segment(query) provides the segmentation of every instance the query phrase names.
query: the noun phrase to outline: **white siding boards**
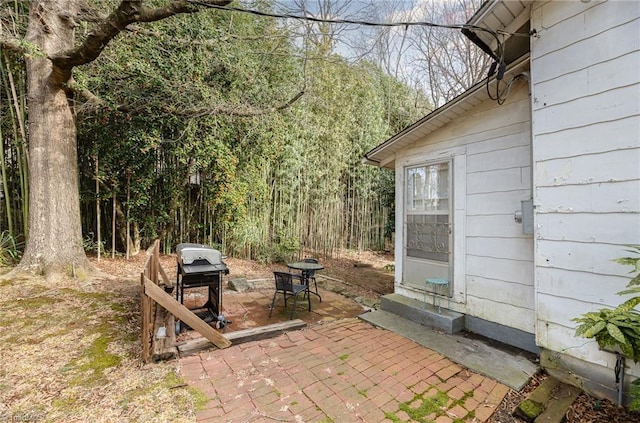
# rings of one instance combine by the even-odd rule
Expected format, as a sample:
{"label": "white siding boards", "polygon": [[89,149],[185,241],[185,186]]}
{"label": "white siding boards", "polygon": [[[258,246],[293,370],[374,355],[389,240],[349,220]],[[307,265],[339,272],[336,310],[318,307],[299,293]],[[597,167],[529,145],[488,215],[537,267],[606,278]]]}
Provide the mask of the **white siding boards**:
{"label": "white siding boards", "polygon": [[[628,284],[630,268],[614,263],[612,259],[625,255],[624,244],[640,244],[640,1],[597,1],[586,2],[536,2],[532,7],[531,27],[539,34],[531,42],[532,108],[535,223],[535,267],[537,315],[536,338],[539,346],[613,369],[616,356],[598,351],[597,343],[574,337],[575,324],[571,319],[591,310],[619,304],[624,298],[614,295]],[[630,373],[639,376],[638,366],[632,366]]]}
{"label": "white siding boards", "polygon": [[467,288],[466,305],[467,315],[514,328],[530,333],[534,332],[533,240],[531,235],[522,235],[522,225],[515,222],[514,213],[521,208],[521,201],[531,199],[531,150],[529,90],[526,81],[518,82],[518,90],[511,93],[506,103],[501,106],[491,101],[484,106],[492,111],[490,116],[485,112],[483,118],[492,125],[492,130],[476,135],[476,141],[467,146],[467,167],[466,284]]}
{"label": "white siding boards", "polygon": [[[564,371],[567,381],[579,382],[586,390],[610,397],[615,396],[615,355],[599,350],[595,341],[575,337],[575,317],[606,306],[615,307],[625,299],[614,294],[626,288],[631,268],[614,263],[613,259],[626,255],[626,245],[640,244],[640,1],[609,0],[555,1],[528,1],[522,9],[523,15],[500,24],[520,26],[528,17],[535,34],[530,40],[530,53],[510,64],[511,77],[522,72],[503,105],[492,102],[478,85],[366,154],[370,164],[396,167],[396,293],[424,302],[429,299],[420,279],[431,276],[405,255],[405,175],[409,169],[445,162],[451,171],[450,207],[452,227],[449,276],[452,310],[465,314],[465,329],[538,353],[548,371]],[[514,213],[522,208],[521,202],[533,199],[533,235],[523,235],[523,225],[514,221]],[[640,365],[627,361],[625,374],[640,378]],[[492,7],[499,11],[506,5],[497,0],[485,2],[488,16],[494,16]]]}
{"label": "white siding boards", "polygon": [[[399,196],[397,216],[401,216],[404,205],[402,198],[403,174],[405,167],[449,157],[453,160],[453,284],[451,308],[473,317],[533,334],[535,330],[533,242],[533,235],[523,235],[522,225],[514,221],[514,213],[521,208],[521,201],[532,198],[531,135],[530,117],[531,109],[528,82],[524,80],[515,83],[506,103],[501,106],[489,99],[476,105],[463,115],[398,153],[396,157],[397,192]],[[396,286],[396,292],[420,300],[424,299],[423,294],[404,285],[400,279]],[[401,238],[395,245],[404,245]]]}

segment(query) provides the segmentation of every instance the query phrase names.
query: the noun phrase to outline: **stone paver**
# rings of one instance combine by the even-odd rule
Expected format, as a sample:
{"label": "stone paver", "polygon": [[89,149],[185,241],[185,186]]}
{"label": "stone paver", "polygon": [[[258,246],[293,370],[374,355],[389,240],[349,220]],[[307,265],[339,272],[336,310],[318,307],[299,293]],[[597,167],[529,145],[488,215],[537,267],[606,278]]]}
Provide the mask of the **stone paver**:
{"label": "stone paver", "polygon": [[180,373],[190,386],[199,389],[209,400],[205,408],[197,413],[196,420],[200,422],[256,422],[263,421],[360,423],[390,421],[419,421],[426,418],[438,422],[468,421],[485,422],[510,389],[493,380],[460,367],[446,358],[407,339],[354,318],[347,319],[312,325],[300,331],[283,334],[274,338],[236,345],[224,350],[215,350],[180,359]]}

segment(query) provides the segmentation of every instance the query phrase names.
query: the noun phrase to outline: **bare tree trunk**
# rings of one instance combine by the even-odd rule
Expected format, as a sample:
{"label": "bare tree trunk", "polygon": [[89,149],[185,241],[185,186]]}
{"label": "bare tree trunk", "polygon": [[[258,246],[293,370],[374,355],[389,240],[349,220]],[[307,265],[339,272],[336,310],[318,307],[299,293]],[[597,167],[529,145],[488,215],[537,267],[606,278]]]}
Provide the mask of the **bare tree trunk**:
{"label": "bare tree trunk", "polygon": [[[126,202],[127,206],[126,215],[126,258],[128,261],[132,252],[130,246],[131,239],[130,234],[130,202],[131,198],[130,197],[131,173],[129,170],[127,173],[127,198]],[[135,251],[136,255],[138,251]]]}
{"label": "bare tree trunk", "polygon": [[[24,44],[20,38],[0,37],[0,47],[24,53],[27,74],[29,155],[29,231],[22,261],[15,270],[39,273],[53,278],[62,274],[82,275],[95,270],[87,258],[83,249],[79,197],[76,127],[74,104],[72,71],[74,67],[88,64],[98,58],[107,44],[130,24],[137,22],[155,22],[178,14],[199,12],[200,8],[186,0],[169,1],[157,7],[146,7],[144,0],[121,0],[109,15],[94,24],[81,42],[74,44],[74,29],[82,19],[80,12],[86,8],[86,0],[31,0],[28,25]],[[283,105],[265,110],[250,110],[239,113],[252,116],[284,109],[299,99],[303,93],[299,94]],[[202,0],[201,4],[227,5],[232,0]],[[222,107],[214,112],[240,115],[237,111]]]}
{"label": "bare tree trunk", "polygon": [[97,261],[100,262],[101,258],[101,248],[102,244],[101,233],[101,220],[100,216],[101,214],[100,199],[100,195],[99,166],[99,159],[96,151],[95,161],[96,179],[96,226],[97,248]]}
{"label": "bare tree trunk", "polygon": [[72,106],[73,100],[63,88],[70,79],[70,72],[58,72],[47,57],[73,47],[73,23],[61,17],[77,14],[77,3],[51,0],[47,2],[34,2],[30,11],[30,18],[26,39],[40,48],[43,54],[36,54],[26,58],[29,109],[28,110],[30,186],[29,231],[24,255],[18,269],[53,276],[61,273],[76,274],[77,270],[93,270],[83,250],[79,201],[75,119]]}
{"label": "bare tree trunk", "polygon": [[116,205],[117,201],[116,190],[115,186],[113,187],[112,196],[112,243],[111,258],[114,259],[116,250]]}
{"label": "bare tree trunk", "polygon": [[[115,201],[114,214],[115,212],[114,222],[117,222],[117,230],[114,230],[114,234],[117,233],[123,245],[125,244],[128,257],[137,255],[141,250],[141,239],[138,225],[135,221],[133,225],[133,230],[131,230],[128,217],[128,210],[125,212],[122,208],[122,203]],[[133,237],[130,233],[133,232]]]}

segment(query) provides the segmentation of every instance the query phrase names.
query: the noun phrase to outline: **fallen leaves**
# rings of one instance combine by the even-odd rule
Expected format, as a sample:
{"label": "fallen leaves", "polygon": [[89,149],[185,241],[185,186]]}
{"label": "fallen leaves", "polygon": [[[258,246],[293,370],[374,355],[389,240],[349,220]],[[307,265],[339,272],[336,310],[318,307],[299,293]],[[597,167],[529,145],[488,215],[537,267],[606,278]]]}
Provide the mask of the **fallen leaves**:
{"label": "fallen leaves", "polygon": [[194,400],[192,394],[177,376],[172,364],[140,365],[139,322],[139,287],[135,280],[115,282],[95,280],[89,285],[81,285],[72,280],[51,287],[44,279],[34,278],[4,283],[0,286],[1,331],[0,338],[0,416],[9,421],[22,419],[71,422],[98,421],[108,422],[145,421],[193,421],[195,417]]}

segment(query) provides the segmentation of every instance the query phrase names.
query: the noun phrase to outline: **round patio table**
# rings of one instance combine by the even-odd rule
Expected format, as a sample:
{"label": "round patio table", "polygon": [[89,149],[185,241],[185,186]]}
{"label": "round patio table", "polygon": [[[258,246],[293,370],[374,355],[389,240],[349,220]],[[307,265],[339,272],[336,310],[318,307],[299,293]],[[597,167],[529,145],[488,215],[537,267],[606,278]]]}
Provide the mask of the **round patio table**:
{"label": "round patio table", "polygon": [[319,297],[320,301],[322,301],[321,296],[316,292],[311,291],[309,288],[309,275],[310,271],[316,271],[324,269],[324,266],[318,263],[308,262],[301,261],[301,262],[288,263],[287,266],[288,268],[293,269],[300,270],[303,282],[308,288],[308,292],[315,295]]}

